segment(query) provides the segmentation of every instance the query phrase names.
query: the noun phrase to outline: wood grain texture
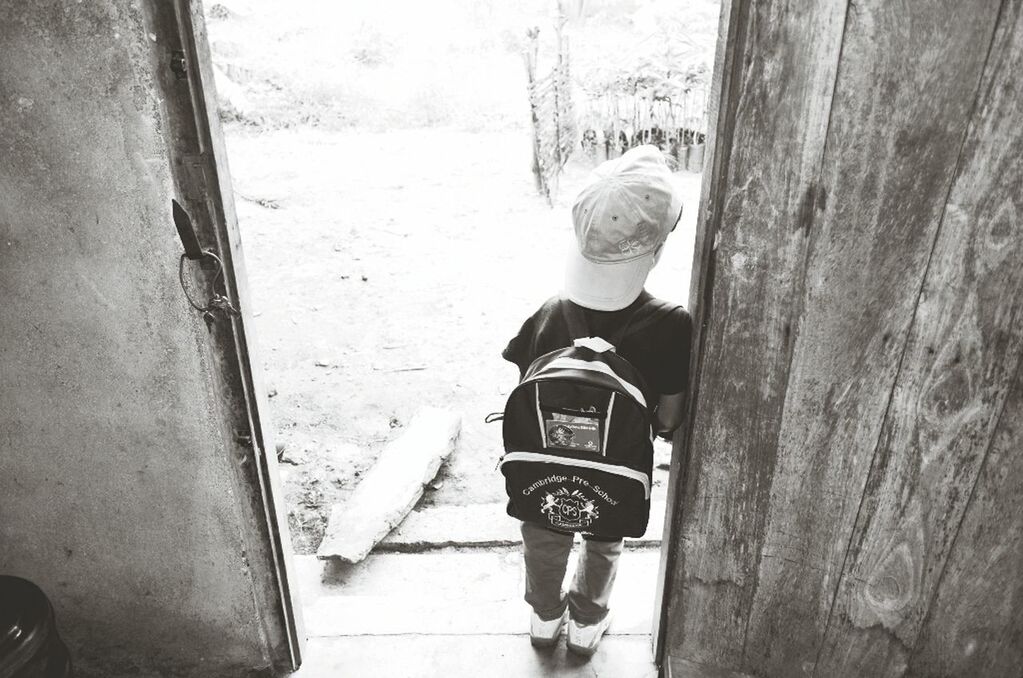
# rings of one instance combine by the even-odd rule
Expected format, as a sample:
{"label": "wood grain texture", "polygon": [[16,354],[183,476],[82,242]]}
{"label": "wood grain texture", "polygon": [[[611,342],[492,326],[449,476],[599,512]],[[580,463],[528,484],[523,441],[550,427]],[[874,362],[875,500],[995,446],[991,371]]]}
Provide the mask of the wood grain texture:
{"label": "wood grain texture", "polygon": [[684,500],[668,604],[667,645],[671,653],[704,664],[738,669],[746,631],[746,620],[754,587],[791,346],[791,336],[801,290],[808,223],[812,222],[846,4],[844,0],[799,2],[737,2],[730,16],[731,53],[718,61],[726,66],[717,131],[719,146],[714,156],[710,191],[704,195],[704,210],[709,216],[702,229],[696,288],[698,336],[702,346],[695,378],[698,384],[684,472]]}
{"label": "wood grain texture", "polygon": [[[821,675],[902,675],[945,566],[1003,409],[1023,348],[1023,234],[1017,216],[1022,206],[1017,190],[1023,179],[1023,138],[1019,133],[1017,77],[1023,65],[1023,27],[1019,26],[1020,1],[1008,6],[991,51],[972,124],[949,198],[894,393],[868,480],[817,673]],[[990,604],[1003,599],[1010,576],[985,597]],[[955,576],[943,584],[954,590],[974,580]],[[937,623],[956,624],[955,614],[938,612]],[[998,533],[1012,524],[991,524],[987,530]]]}
{"label": "wood grain texture", "polygon": [[752,678],[749,675],[730,670],[710,666],[670,656],[667,666],[667,678]]}
{"label": "wood grain texture", "polygon": [[[811,234],[803,306],[788,381],[756,591],[749,623],[744,666],[768,676],[795,676],[813,673],[864,491],[871,495],[868,477],[899,370],[924,277],[967,128],[998,13],[998,3],[961,3],[950,0],[892,3],[885,0],[859,0],[849,7],[821,181],[827,203]],[[904,548],[922,548],[927,539],[921,519],[898,540],[879,534],[884,543],[876,594],[899,598],[905,590],[886,592],[890,574],[910,564],[901,582],[918,589],[923,577],[920,560],[907,559]],[[905,661],[904,647],[880,643],[868,646],[877,656],[873,666],[895,667]],[[863,629],[866,643],[886,634],[876,627]],[[818,674],[824,676],[884,675],[854,672]],[[908,387],[903,397],[914,401],[915,391]]]}
{"label": "wood grain texture", "polygon": [[909,660],[908,676],[941,676],[1001,678],[1019,678],[1023,665],[1023,588],[1020,581],[1023,570],[1023,456],[1020,452],[1020,442],[1023,438],[1023,370],[1019,370],[976,486],[950,553],[934,600],[930,607]]}

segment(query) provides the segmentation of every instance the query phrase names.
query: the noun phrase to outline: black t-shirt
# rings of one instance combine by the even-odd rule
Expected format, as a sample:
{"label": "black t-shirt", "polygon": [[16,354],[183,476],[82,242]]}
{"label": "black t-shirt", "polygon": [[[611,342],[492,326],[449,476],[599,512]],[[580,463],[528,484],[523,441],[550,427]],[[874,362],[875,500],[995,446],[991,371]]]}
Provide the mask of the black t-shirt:
{"label": "black t-shirt", "polygon": [[[649,323],[640,322],[639,317],[633,320],[635,331],[628,331],[620,346],[616,347],[617,353],[629,361],[645,379],[650,390],[660,395],[673,395],[685,390],[688,380],[692,328],[690,314],[681,306],[677,306]],[[519,332],[503,351],[502,356],[519,367],[520,377],[536,358],[551,351],[570,346],[573,339],[559,305],[573,302],[553,296],[524,322]],[[591,336],[598,336],[607,340],[633,317],[634,312],[653,297],[644,290],[629,307],[616,311],[599,311],[578,306],[584,316]]]}

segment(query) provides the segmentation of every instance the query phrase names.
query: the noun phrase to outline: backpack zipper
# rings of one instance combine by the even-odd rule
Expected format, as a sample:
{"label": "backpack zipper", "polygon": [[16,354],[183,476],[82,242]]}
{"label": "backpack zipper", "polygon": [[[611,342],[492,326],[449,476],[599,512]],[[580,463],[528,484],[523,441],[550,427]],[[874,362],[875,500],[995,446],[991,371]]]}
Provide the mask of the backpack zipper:
{"label": "backpack zipper", "polygon": [[545,427],[540,403],[539,390],[539,384],[534,382],[535,403],[537,419],[540,432],[540,439],[544,447],[548,447],[547,433]]}
{"label": "backpack zipper", "polygon": [[612,392],[609,402],[606,415],[604,422],[604,431],[602,451],[605,457],[607,454],[607,448],[610,430],[611,430],[611,417],[617,393],[618,392]]}
{"label": "backpack zipper", "polygon": [[[545,412],[561,414],[570,416],[586,418],[604,421],[608,412],[592,411],[588,411],[570,408],[541,405],[541,409]],[[616,391],[612,391],[612,399],[617,393]]]}
{"label": "backpack zipper", "polygon": [[553,463],[597,470],[639,481],[643,486],[646,500],[650,498],[650,480],[647,474],[627,467],[584,459],[575,459],[540,453],[530,452],[507,452],[499,462],[499,467],[503,467],[504,464],[515,461],[546,463]]}

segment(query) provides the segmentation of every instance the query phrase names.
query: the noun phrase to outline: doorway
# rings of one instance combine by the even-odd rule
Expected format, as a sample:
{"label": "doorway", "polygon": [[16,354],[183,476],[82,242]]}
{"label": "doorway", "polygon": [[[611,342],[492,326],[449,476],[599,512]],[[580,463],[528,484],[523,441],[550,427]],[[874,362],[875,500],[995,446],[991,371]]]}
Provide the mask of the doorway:
{"label": "doorway", "polygon": [[[253,310],[250,326],[257,337],[276,448],[310,636],[326,638],[339,628],[366,645],[376,610],[416,598],[424,580],[407,573],[437,571],[436,583],[458,570],[505,573],[505,578],[482,577],[461,595],[490,600],[497,633],[524,633],[517,550],[506,534],[515,522],[503,515],[504,481],[493,469],[501,447],[499,427],[483,424],[485,414],[500,409],[517,376],[499,353],[526,316],[561,286],[562,257],[570,241],[569,207],[593,165],[627,145],[657,142],[676,165],[686,205],[681,223],[647,285],[652,294],[686,303],[700,186],[703,115],[718,17],[717,2],[693,2],[684,13],[662,1],[559,3],[543,0],[507,7],[497,1],[344,5],[311,0],[286,6],[259,0],[233,0],[204,6]],[[346,503],[389,442],[400,436],[423,404],[441,405],[462,414],[459,442],[408,520],[434,524],[430,539],[387,540],[361,565],[341,565],[316,558],[333,506]],[[526,61],[535,48],[534,76],[543,77],[559,57],[570,60],[573,143],[548,190],[538,192]],[[651,529],[625,562],[616,595],[640,610],[617,626],[647,657],[670,446],[658,443]],[[378,636],[424,633],[437,623],[422,595],[401,625],[380,621]],[[446,543],[435,527],[449,521],[480,520],[476,543]],[[450,636],[471,631],[471,620],[446,628]],[[539,38],[531,45],[530,29],[539,27]]]}

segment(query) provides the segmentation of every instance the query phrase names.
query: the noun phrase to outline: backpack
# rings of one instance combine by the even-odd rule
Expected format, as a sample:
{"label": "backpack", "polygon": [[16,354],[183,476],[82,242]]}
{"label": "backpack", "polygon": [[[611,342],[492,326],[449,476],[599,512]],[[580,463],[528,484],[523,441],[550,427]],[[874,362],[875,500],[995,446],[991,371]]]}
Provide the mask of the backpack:
{"label": "backpack", "polygon": [[632,332],[655,321],[675,307],[652,297],[639,307],[609,341],[588,335],[583,312],[577,307],[561,299],[560,310],[567,323],[574,345],[547,353],[534,360],[508,398],[503,415],[503,439],[505,452],[499,463],[509,499],[507,513],[520,520],[537,522],[553,529],[612,537],[640,537],[645,531],[649,517],[653,448],[653,399],[640,372],[613,348]]}

